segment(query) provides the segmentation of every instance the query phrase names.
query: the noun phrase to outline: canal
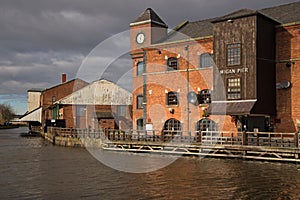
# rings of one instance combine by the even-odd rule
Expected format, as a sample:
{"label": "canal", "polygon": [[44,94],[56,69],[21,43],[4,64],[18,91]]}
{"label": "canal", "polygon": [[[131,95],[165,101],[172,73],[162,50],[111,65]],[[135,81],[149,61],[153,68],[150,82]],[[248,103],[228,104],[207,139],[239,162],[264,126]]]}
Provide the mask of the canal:
{"label": "canal", "polygon": [[[85,148],[70,148],[55,146],[41,138],[28,138],[20,137],[20,133],[26,132],[27,128],[17,128],[19,129],[0,130],[0,199],[127,199],[300,199],[300,165],[291,164],[260,162],[230,159],[216,159],[192,157],[180,157],[165,167],[146,173],[128,173],[113,169],[103,164],[96,159]],[[147,154],[141,155],[147,158]],[[118,165],[122,166],[122,160]]]}

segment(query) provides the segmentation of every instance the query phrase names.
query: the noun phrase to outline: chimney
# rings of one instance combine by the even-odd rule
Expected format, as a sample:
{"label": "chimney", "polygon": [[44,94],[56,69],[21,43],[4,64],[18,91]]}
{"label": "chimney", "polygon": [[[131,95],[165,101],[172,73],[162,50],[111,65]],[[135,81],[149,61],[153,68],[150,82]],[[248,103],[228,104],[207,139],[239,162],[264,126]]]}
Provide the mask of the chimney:
{"label": "chimney", "polygon": [[64,72],[61,77],[62,83],[65,83],[66,81],[66,74]]}

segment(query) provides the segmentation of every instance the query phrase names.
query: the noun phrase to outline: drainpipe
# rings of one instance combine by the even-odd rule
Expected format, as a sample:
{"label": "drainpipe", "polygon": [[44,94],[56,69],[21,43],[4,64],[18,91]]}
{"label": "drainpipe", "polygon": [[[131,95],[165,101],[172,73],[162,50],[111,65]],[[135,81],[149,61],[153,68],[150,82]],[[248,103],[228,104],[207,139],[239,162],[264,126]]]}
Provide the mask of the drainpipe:
{"label": "drainpipe", "polygon": [[146,131],[146,127],[147,111],[147,96],[146,98],[147,92],[147,87],[146,82],[147,84],[146,69],[146,52],[144,48],[143,51],[143,128],[144,132]]}
{"label": "drainpipe", "polygon": [[[187,94],[188,94],[190,89],[189,86],[190,79],[189,74],[189,45],[185,46],[185,49],[187,53],[187,86],[186,84],[187,90]],[[190,128],[190,109],[189,102],[187,99],[187,129],[189,138],[191,137]]]}

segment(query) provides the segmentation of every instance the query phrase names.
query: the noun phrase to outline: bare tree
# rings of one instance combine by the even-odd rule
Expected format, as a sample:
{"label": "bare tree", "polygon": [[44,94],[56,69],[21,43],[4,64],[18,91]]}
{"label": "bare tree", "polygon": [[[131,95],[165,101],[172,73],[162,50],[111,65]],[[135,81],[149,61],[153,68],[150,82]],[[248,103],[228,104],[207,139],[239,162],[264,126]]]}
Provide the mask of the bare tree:
{"label": "bare tree", "polygon": [[10,105],[2,104],[0,104],[0,124],[4,124],[6,122],[11,121],[9,120],[13,119],[14,115],[15,115]]}

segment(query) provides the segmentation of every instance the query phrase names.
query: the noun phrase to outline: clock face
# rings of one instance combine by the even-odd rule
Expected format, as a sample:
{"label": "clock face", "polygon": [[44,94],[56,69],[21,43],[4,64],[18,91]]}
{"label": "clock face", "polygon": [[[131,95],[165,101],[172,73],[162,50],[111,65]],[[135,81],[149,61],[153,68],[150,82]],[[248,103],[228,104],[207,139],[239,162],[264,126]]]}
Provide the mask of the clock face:
{"label": "clock face", "polygon": [[144,43],[145,37],[146,36],[142,33],[138,33],[140,34],[137,34],[136,38],[136,42],[139,44],[140,44]]}

